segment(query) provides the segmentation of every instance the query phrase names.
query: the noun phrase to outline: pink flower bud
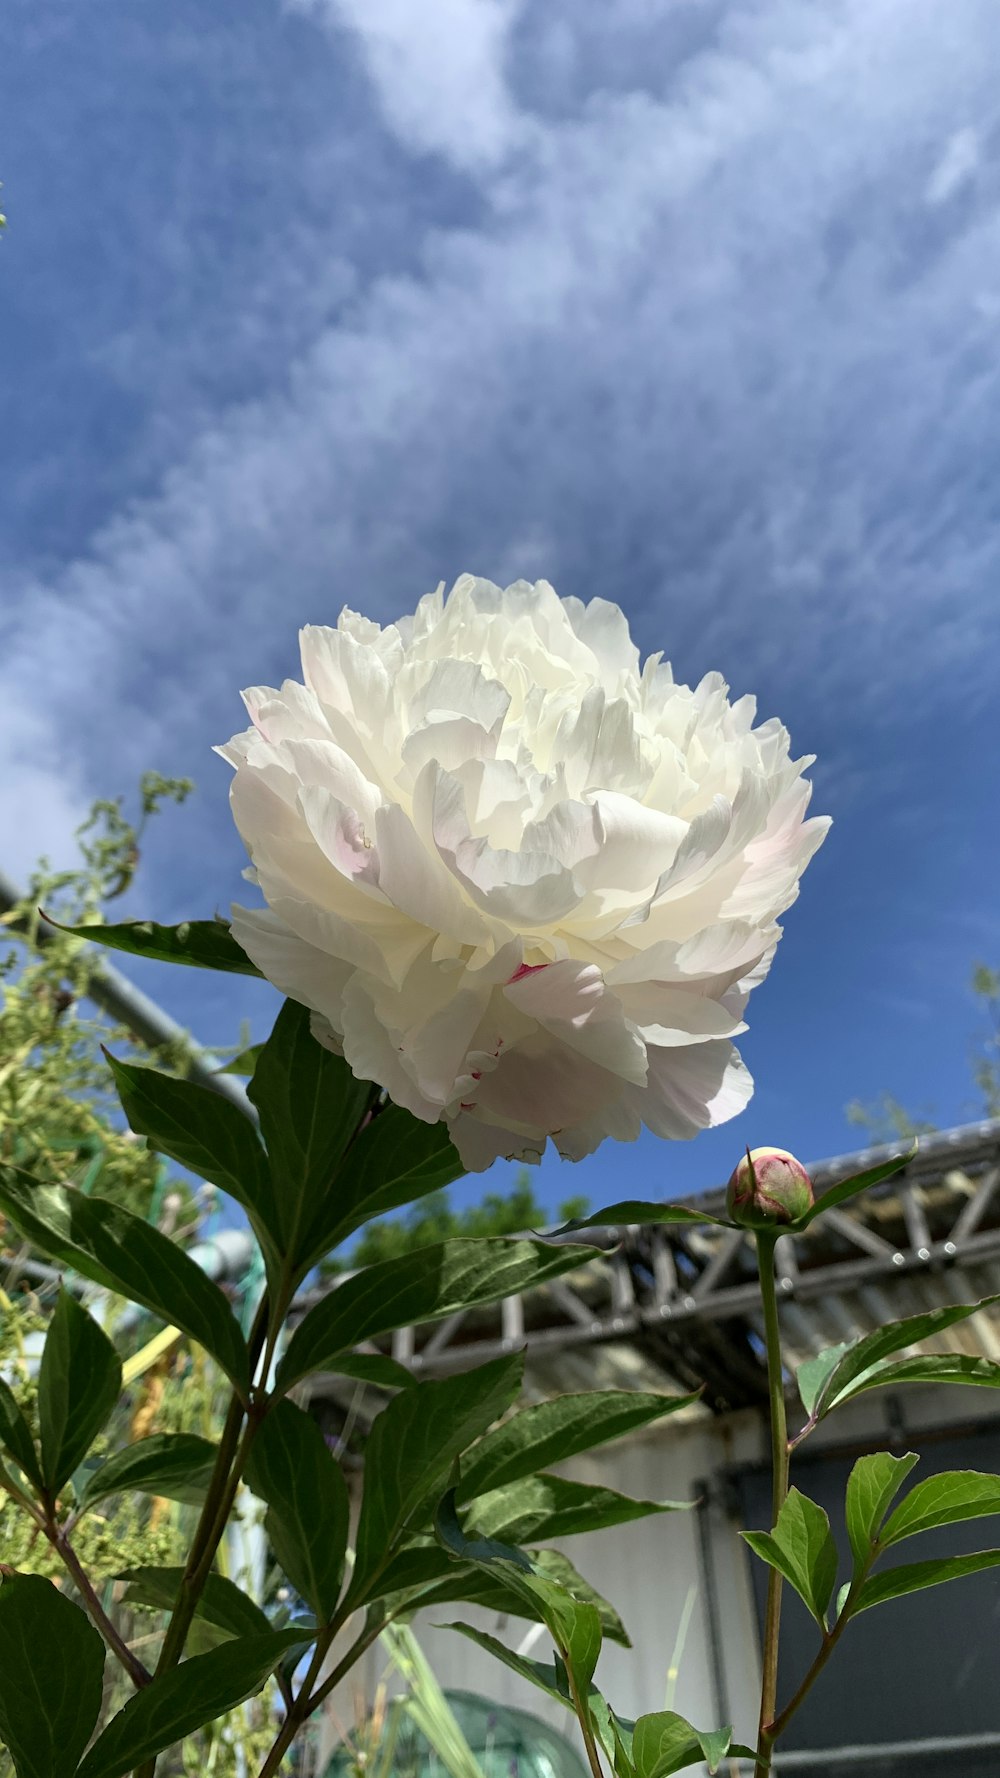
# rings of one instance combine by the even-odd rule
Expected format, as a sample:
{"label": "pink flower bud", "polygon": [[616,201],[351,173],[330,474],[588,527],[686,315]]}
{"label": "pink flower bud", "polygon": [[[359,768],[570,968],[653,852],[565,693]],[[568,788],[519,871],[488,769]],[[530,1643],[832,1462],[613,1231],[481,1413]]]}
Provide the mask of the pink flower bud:
{"label": "pink flower bud", "polygon": [[778,1148],[761,1147],[747,1153],[741,1160],[730,1178],[727,1189],[727,1211],[732,1220],[745,1226],[763,1228],[795,1222],[811,1208],[814,1200],[810,1176],[800,1162],[788,1152]]}

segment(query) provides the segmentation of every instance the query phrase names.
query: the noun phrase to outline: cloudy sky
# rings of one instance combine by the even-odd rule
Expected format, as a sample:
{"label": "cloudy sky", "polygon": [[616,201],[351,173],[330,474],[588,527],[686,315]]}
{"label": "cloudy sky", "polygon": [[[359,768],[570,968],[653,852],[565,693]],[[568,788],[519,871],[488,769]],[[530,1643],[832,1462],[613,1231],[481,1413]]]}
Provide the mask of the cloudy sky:
{"label": "cloudy sky", "polygon": [[[817,753],[815,809],[835,815],[742,1044],[759,1092],[740,1123],[686,1147],[607,1148],[575,1169],[543,1168],[544,1194],[684,1191],[725,1174],[740,1143],[775,1141],[813,1157],[856,1145],[844,1102],[886,1088],[947,1123],[974,1111],[966,1061],[977,1014],[966,981],[977,956],[1000,961],[997,670],[1000,635],[1000,8],[985,0],[501,0],[244,0],[239,8],[9,0],[0,171],[9,226],[0,247],[4,356],[0,450],[0,866],[21,876],[41,849],[65,859],[72,827],[94,794],[128,790],[144,766],[195,777],[198,799],[158,823],[130,909],[170,920],[228,905],[243,861],[226,811],[226,769],[209,748],[243,725],[238,688],[295,672],[298,625],[333,620],[343,603],[387,620],[466,568],[498,580],[547,576],[561,592],[619,600],[644,651],[662,648],[687,681],[714,667],[790,725],[797,750]],[[207,1041],[224,1042],[244,1013],[265,1027],[265,991],[163,969],[141,981]]]}

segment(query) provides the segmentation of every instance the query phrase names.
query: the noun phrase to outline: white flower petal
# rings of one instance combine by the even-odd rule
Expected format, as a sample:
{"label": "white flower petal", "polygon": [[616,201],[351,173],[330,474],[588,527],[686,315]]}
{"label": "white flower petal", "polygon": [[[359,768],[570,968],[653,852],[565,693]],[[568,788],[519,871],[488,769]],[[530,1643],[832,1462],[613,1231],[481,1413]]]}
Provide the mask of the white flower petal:
{"label": "white flower petal", "polygon": [[351,965],[306,942],[269,909],[247,909],[235,904],[231,908],[233,937],[264,976],[288,997],[324,1016],[334,1025],[339,1021],[342,993],[353,971]]}
{"label": "white flower petal", "polygon": [[825,833],[826,822],[807,819],[809,758],[793,759],[787,732],[775,719],[756,726],[753,699],[732,701],[718,673],[688,689],[656,655],[642,667],[618,606],[559,599],[547,582],[502,587],[464,575],[445,599],[442,588],[422,599],[413,617],[383,627],[345,608],[335,628],[307,627],[300,635],[304,683],[255,687],[245,695],[254,726],[218,750],[235,768],[231,805],[269,911],[234,915],[259,968],[313,1011],[318,1041],[342,1045],[351,1067],[428,1122],[444,1115],[467,1166],[482,1169],[498,1156],[538,1158],[549,1141],[573,1159],[606,1140],[633,1140],[641,1126],[681,1139],[737,1113],[748,1099],[751,1080],[728,1039],[740,1032],[747,999],[766,974],[803,870]]}
{"label": "white flower petal", "polygon": [[666,1139],[688,1140],[704,1129],[726,1122],[744,1109],[753,1093],[753,1080],[734,1046],[727,1042],[701,1044],[688,1049],[648,1047],[649,1074],[647,1090],[641,1097],[630,1089],[630,1103],[653,1133]]}
{"label": "white flower petal", "polygon": [[645,1045],[623,1009],[622,1001],[607,989],[601,972],[595,965],[581,965],[569,960],[536,968],[505,987],[503,996],[525,1016],[533,1019],[554,1038],[589,1061],[625,1080],[644,1085],[647,1071]]}

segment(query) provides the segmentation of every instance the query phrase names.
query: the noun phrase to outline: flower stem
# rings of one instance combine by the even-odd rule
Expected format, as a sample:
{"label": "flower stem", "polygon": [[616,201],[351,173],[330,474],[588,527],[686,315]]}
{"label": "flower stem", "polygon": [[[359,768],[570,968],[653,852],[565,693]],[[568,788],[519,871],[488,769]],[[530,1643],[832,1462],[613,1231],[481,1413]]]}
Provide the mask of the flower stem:
{"label": "flower stem", "polygon": [[[239,1392],[233,1389],[211,1477],[153,1678],[171,1670],[179,1664],[194,1615],[217,1549],[223,1536],[259,1417],[248,1412]],[[272,1320],[266,1292],[260,1303],[248,1341],[250,1377],[254,1377]],[[154,1778],[156,1756],[136,1768],[135,1778]]]}
{"label": "flower stem", "polygon": [[259,1778],[273,1778],[298,1731],[382,1631],[388,1619],[377,1619],[366,1625],[341,1660],[321,1683],[317,1682],[335,1632],[334,1626],[328,1626],[318,1639],[312,1660],[297,1697],[292,1704],[261,1769]]}
{"label": "flower stem", "polygon": [[578,1720],[591,1772],[593,1778],[604,1778],[592,1725],[586,1702],[581,1696],[578,1686],[574,1677],[569,1655],[564,1652],[563,1659],[575,1714]]}
{"label": "flower stem", "polygon": [[66,1533],[53,1519],[47,1518],[44,1528],[46,1537],[56,1551],[82,1598],[88,1613],[137,1688],[142,1688],[150,1683],[151,1675],[141,1661],[135,1656],[109,1618]]}
{"label": "flower stem", "polygon": [[[777,1237],[769,1232],[757,1232],[756,1237],[760,1286],[764,1320],[768,1381],[772,1466],[772,1528],[776,1523],[788,1492],[789,1453],[787,1439],[782,1357],[775,1282],[774,1251]],[[764,1635],[761,1699],[756,1757],[755,1778],[768,1778],[776,1733],[775,1716],[782,1585],[782,1577],[772,1568],[769,1573]]]}
{"label": "flower stem", "polygon": [[820,1648],[794,1695],[789,1702],[774,1719],[770,1726],[771,1740],[776,1740],[798,1709],[831,1656],[851,1617],[853,1605],[874,1561],[874,1551],[853,1581],[833,1629],[824,1632]]}

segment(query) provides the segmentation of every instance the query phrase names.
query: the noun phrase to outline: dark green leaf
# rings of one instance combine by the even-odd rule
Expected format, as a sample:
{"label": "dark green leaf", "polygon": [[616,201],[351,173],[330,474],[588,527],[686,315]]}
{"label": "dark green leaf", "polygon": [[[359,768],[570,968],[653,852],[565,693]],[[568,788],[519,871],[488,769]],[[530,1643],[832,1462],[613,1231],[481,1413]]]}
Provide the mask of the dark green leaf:
{"label": "dark green leaf", "polygon": [[512,1416],[473,1447],[462,1460],[457,1499],[463,1504],[475,1496],[535,1473],[547,1465],[597,1447],[655,1421],[697,1401],[698,1395],[668,1396],[663,1394],[608,1390],[564,1395],[529,1406]]}
{"label": "dark green leaf", "polygon": [[18,1575],[4,1580],[0,1590],[0,1740],[7,1746],[19,1778],[70,1778],[96,1725],[101,1705],[105,1654],[103,1641],[83,1612],[60,1593],[49,1581],[38,1576]]}
{"label": "dark green leaf", "polygon": [[[270,1635],[272,1627],[262,1610],[230,1580],[214,1572],[207,1575],[195,1614],[229,1637]],[[167,1611],[173,1611],[184,1571],[181,1566],[167,1567],[142,1566],[117,1574],[116,1579],[127,1582],[123,1602],[141,1604]]]}
{"label": "dark green leaf", "polygon": [[332,1369],[334,1373],[385,1388],[399,1389],[413,1386],[417,1379],[406,1366],[385,1355],[352,1352],[339,1355]]}
{"label": "dark green leaf", "polygon": [[457,1375],[423,1383],[400,1392],[376,1418],[366,1447],[365,1484],[356,1539],[356,1564],[349,1592],[352,1603],[365,1598],[390,1560],[401,1537],[416,1524],[446,1484],[454,1459],[510,1406],[519,1391],[523,1370],[523,1354],[514,1354]]}
{"label": "dark green leaf", "polygon": [[245,1209],[266,1252],[279,1250],[267,1159],[251,1119],[230,1100],[204,1086],[168,1075],[151,1068],[121,1062],[107,1055],[125,1114],[133,1131],[148,1138],[154,1147],[203,1179],[219,1187]]}
{"label": "dark green leaf", "polygon": [[821,1628],[826,1628],[826,1616],[837,1575],[838,1558],[827,1515],[819,1505],[792,1487],[789,1492],[779,1514],[778,1522],[771,1533],[743,1532],[743,1537],[757,1555],[784,1576],[797,1591]]}
{"label": "dark green leaf", "polygon": [[248,1094],[258,1111],[263,1139],[269,1156],[271,1181],[267,1191],[268,1222],[282,1254],[289,1257],[295,1271],[301,1273],[323,1252],[326,1227],[335,1217],[341,1191],[330,1190],[335,1171],[378,1090],[369,1082],[357,1080],[344,1058],[334,1054],[311,1035],[309,1010],[291,999],[285,1001],[259,1057]]}
{"label": "dark green leaf", "polygon": [[662,1512],[686,1509],[691,1503],[638,1501],[602,1486],[577,1482],[555,1475],[545,1474],[527,1477],[476,1497],[469,1509],[470,1527],[483,1536],[500,1538],[512,1545],[594,1531]]}
{"label": "dark green leaf", "polygon": [[886,1358],[899,1351],[937,1335],[956,1323],[999,1301],[1000,1297],[995,1295],[972,1304],[950,1305],[885,1325],[849,1344],[827,1375],[814,1402],[811,1418],[820,1419],[835,1406],[867,1387],[875,1386],[867,1375]]}
{"label": "dark green leaf", "polygon": [[0,1443],[13,1458],[33,1486],[39,1490],[43,1487],[42,1475],[29,1424],[8,1385],[0,1377]]}
{"label": "dark green leaf", "polygon": [[928,1529],[1000,1513],[1000,1476],[974,1471],[953,1471],[936,1474],[915,1485],[889,1518],[882,1531],[880,1541],[885,1546],[895,1544],[904,1538]]}
{"label": "dark green leaf", "polygon": [[300,1629],[237,1638],[225,1642],[210,1652],[190,1658],[178,1668],[157,1677],[137,1694],[111,1719],[78,1768],[77,1778],[120,1778],[197,1728],[213,1722],[261,1689],[287,1648],[309,1640]]}
{"label": "dark green leaf", "polygon": [[337,1180],[336,1191],[308,1235],[310,1263],[314,1263],[366,1222],[446,1186],[465,1172],[444,1123],[426,1124],[400,1106],[388,1105],[363,1129],[351,1147],[348,1161]]}
{"label": "dark green leaf", "polygon": [[38,1408],[43,1479],[50,1495],[55,1496],[77,1468],[118,1402],[122,1383],[122,1365],[114,1347],[95,1321],[68,1290],[62,1288],[48,1326],[39,1375]]}
{"label": "dark green leaf", "polygon": [[887,1507],[904,1480],[919,1460],[913,1453],[898,1458],[884,1452],[862,1456],[854,1465],[847,1483],[845,1506],[846,1525],[855,1561],[855,1574],[859,1573],[868,1559]]}
{"label": "dark green leaf", "polygon": [[93,1281],[144,1306],[182,1330],[214,1356],[228,1376],[242,1389],[249,1383],[247,1349],[237,1323],[222,1293],[181,1249],[140,1218],[103,1199],[53,1184],[31,1186],[8,1169],[0,1171],[0,1206],[34,1246]]}
{"label": "dark green leaf", "polygon": [[714,1731],[698,1731],[684,1718],[671,1710],[640,1716],[634,1725],[631,1749],[632,1759],[638,1778],[664,1778],[704,1759],[711,1773],[717,1772],[730,1747],[732,1734],[731,1728]]}
{"label": "dark green leaf", "polygon": [[290,1400],[277,1403],[263,1420],[251,1450],[245,1478],[253,1492],[268,1503],[267,1531],[277,1559],[298,1593],[316,1611],[322,1623],[332,1617],[339,1596],[347,1545],[350,1504],[346,1481],[315,1420]]}
{"label": "dark green leaf", "polygon": [[[463,1562],[477,1564],[495,1572],[507,1574],[508,1569],[519,1575],[531,1576],[534,1572],[532,1562],[520,1549],[472,1529],[466,1529],[459,1520],[454,1489],[450,1489],[440,1501],[435,1516],[434,1531],[442,1547]],[[533,1602],[537,1595],[531,1594]]]}
{"label": "dark green leaf", "polygon": [[170,927],[146,921],[111,924],[63,925],[47,916],[59,929],[97,944],[148,959],[251,975],[261,974],[233,938],[228,923],[219,920],[193,921]]}
{"label": "dark green leaf", "polygon": [[990,1550],[962,1556],[932,1560],[897,1567],[868,1579],[857,1594],[851,1615],[908,1593],[976,1573],[1000,1565],[1000,1550]]}
{"label": "dark green leaf", "polygon": [[727,1221],[704,1212],[673,1204],[627,1200],[616,1203],[589,1216],[567,1222],[552,1233],[563,1235],[592,1228],[646,1225],[682,1225],[689,1226],[709,1224],[728,1227],[735,1226]]}
{"label": "dark green leaf", "polygon": [[331,1290],[312,1308],[294,1332],[276,1374],[276,1387],[283,1392],[308,1373],[336,1368],[339,1357],[377,1334],[445,1317],[470,1306],[489,1303],[534,1287],[595,1257],[592,1249],[502,1238],[452,1240],[365,1268]]}
{"label": "dark green leaf", "polygon": [[914,1158],[918,1146],[915,1141],[911,1149],[887,1162],[840,1182],[821,1195],[803,1217],[799,1218],[795,1225],[796,1229],[804,1229],[821,1214],[900,1171]]}
{"label": "dark green leaf", "polygon": [[843,1342],[823,1350],[818,1356],[803,1363],[796,1372],[796,1383],[805,1411],[811,1416],[824,1385],[843,1355],[849,1348],[851,1342]]}
{"label": "dark green leaf", "polygon": [[164,1434],[152,1435],[114,1452],[87,1479],[81,1503],[84,1511],[110,1495],[135,1491],[193,1504],[201,1504],[213,1470],[217,1453],[215,1444],[197,1435],[184,1433]]}

